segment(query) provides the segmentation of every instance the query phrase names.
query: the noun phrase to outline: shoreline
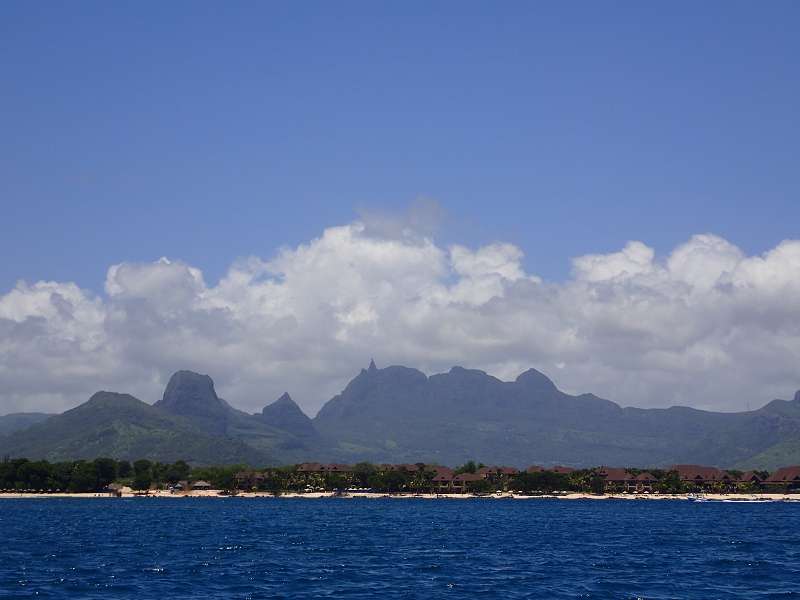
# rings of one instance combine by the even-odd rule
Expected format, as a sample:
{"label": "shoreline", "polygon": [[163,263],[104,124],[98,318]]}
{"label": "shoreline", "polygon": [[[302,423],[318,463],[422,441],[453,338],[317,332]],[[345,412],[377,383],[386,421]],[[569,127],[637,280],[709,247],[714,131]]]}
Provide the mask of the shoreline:
{"label": "shoreline", "polygon": [[332,492],[286,493],[276,496],[268,492],[241,492],[234,495],[224,493],[220,490],[209,490],[174,493],[168,491],[156,490],[138,494],[125,489],[120,495],[101,492],[85,493],[68,493],[64,492],[42,493],[20,492],[0,493],[0,499],[52,499],[56,498],[95,499],[168,498],[172,499],[207,498],[324,499],[328,498],[355,499],[413,499],[436,500],[580,500],[627,500],[648,501],[669,500],[703,502],[737,502],[741,503],[772,502],[800,502],[800,494],[770,493],[690,494],[603,494],[577,493],[529,495],[502,493],[481,495],[473,494],[393,494],[374,492],[357,492],[338,494]]}

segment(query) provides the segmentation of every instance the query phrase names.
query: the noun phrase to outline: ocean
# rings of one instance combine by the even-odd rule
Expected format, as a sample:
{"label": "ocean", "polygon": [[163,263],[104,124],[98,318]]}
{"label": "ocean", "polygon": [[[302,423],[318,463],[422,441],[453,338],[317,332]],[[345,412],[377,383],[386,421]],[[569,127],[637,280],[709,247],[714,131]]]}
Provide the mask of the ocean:
{"label": "ocean", "polygon": [[0,598],[226,598],[432,598],[661,599],[800,598],[800,503],[697,503],[678,501],[343,499],[255,499],[230,498],[138,499],[0,499]]}

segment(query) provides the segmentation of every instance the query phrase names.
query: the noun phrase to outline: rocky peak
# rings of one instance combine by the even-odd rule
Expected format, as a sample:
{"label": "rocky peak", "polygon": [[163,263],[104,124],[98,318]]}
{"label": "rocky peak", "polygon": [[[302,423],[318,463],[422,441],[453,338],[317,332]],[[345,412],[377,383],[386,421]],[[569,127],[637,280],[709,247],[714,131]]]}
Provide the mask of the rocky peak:
{"label": "rocky peak", "polygon": [[269,425],[286,431],[295,435],[302,436],[316,435],[316,431],[314,428],[310,418],[306,415],[288,393],[284,393],[274,402],[264,407],[261,414],[261,418]]}
{"label": "rocky peak", "polygon": [[172,375],[165,389],[162,399],[154,405],[159,408],[173,414],[185,416],[214,417],[223,415],[230,410],[226,403],[219,398],[216,393],[213,380],[209,376],[189,371],[181,370]]}
{"label": "rocky peak", "polygon": [[78,410],[83,407],[102,408],[109,408],[113,409],[120,408],[127,405],[139,405],[144,403],[128,394],[104,391],[98,391],[92,395],[86,403],[77,407]]}
{"label": "rocky peak", "polygon": [[300,408],[294,401],[291,397],[288,392],[284,392],[276,401],[271,404],[266,406],[262,411],[262,413],[270,407],[277,408],[275,407]]}
{"label": "rocky peak", "polygon": [[554,383],[547,376],[535,369],[531,368],[519,375],[516,379],[516,383],[524,386],[529,389],[535,389],[538,391],[556,391],[557,389]]}

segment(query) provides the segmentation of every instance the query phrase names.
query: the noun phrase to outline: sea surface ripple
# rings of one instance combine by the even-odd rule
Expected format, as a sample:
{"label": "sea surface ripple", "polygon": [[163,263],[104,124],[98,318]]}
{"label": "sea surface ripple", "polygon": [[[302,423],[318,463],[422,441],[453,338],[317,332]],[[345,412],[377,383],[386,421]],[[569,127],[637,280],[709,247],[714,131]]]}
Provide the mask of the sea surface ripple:
{"label": "sea surface ripple", "polygon": [[339,598],[440,598],[725,599],[800,598],[800,504],[693,503],[682,501],[441,500],[403,499],[44,499],[0,500],[0,598]]}

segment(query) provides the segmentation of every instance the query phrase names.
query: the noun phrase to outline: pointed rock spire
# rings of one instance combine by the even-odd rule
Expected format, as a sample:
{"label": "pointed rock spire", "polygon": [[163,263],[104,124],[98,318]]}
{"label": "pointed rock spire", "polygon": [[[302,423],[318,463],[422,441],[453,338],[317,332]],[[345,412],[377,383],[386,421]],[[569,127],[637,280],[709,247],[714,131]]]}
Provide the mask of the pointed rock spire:
{"label": "pointed rock spire", "polygon": [[288,392],[284,392],[273,404],[272,406],[283,405],[296,406],[296,404]]}
{"label": "pointed rock spire", "polygon": [[280,398],[271,404],[267,405],[262,411],[261,418],[270,425],[298,436],[316,436],[317,434],[310,419],[295,402],[288,393],[284,393]]}
{"label": "pointed rock spire", "polygon": [[373,372],[377,371],[377,368],[373,358],[372,360],[371,358],[370,363],[368,368],[368,372]]}

